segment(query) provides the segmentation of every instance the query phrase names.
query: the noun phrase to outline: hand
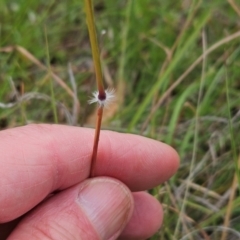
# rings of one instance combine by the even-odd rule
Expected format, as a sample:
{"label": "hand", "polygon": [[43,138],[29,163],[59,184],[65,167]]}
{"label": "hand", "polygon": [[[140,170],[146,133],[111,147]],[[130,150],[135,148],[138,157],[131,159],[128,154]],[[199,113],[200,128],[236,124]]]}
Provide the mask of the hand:
{"label": "hand", "polygon": [[158,230],[162,222],[163,212],[160,204],[154,197],[143,191],[154,187],[167,180],[176,172],[179,162],[177,153],[170,147],[165,144],[152,140],[143,137],[106,131],[101,132],[97,162],[95,172],[98,177],[89,179],[90,163],[94,133],[92,129],[55,125],[30,125],[0,132],[0,224],[0,239],[6,239],[7,232],[11,232],[8,239],[13,240],[57,239],[61,240],[70,239],[143,239],[148,238]]}

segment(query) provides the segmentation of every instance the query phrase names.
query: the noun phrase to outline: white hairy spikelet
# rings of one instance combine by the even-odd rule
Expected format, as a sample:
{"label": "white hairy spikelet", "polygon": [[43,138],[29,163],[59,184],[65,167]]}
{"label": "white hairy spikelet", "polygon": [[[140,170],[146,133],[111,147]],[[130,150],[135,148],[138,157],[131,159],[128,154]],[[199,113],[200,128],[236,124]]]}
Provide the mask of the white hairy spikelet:
{"label": "white hairy spikelet", "polygon": [[113,89],[106,89],[105,92],[106,94],[106,98],[103,100],[102,100],[98,98],[99,94],[99,92],[98,91],[94,91],[92,94],[93,97],[89,100],[88,101],[89,104],[96,103],[94,102],[98,103],[99,107],[105,107],[109,106],[114,99],[115,97],[114,92],[115,94],[115,90]]}

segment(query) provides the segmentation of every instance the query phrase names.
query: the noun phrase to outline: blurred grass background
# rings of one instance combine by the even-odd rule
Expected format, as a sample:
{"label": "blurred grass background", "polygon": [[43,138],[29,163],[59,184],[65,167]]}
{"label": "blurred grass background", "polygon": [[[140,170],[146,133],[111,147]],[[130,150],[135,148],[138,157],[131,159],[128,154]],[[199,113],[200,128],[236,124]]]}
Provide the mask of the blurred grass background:
{"label": "blurred grass background", "polygon": [[[240,215],[239,179],[240,106],[240,2],[236,0],[194,1],[189,0],[175,1],[147,0],[143,1],[123,0],[94,0],[94,7],[106,85],[116,89],[117,101],[111,108],[105,111],[105,128],[117,131],[139,134],[171,144],[179,152],[181,159],[181,166],[177,174],[169,181],[150,191],[163,204],[165,213],[163,228],[151,239],[240,239]],[[60,1],[52,0],[46,1],[2,0],[0,7],[0,128],[5,129],[29,123],[57,123],[93,127],[94,108],[86,103],[95,87],[93,65],[83,6],[83,2],[79,0]]]}

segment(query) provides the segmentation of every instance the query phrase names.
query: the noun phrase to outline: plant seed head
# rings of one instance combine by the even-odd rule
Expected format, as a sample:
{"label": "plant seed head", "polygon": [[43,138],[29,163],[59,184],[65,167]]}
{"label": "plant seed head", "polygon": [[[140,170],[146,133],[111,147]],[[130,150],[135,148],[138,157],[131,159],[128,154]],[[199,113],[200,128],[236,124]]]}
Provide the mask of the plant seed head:
{"label": "plant seed head", "polygon": [[92,93],[93,97],[89,100],[88,101],[89,105],[90,104],[97,102],[99,106],[100,107],[104,107],[109,105],[113,101],[115,97],[114,92],[115,94],[115,90],[113,89],[106,89],[105,92],[106,95],[104,96],[100,95],[98,91],[95,91]]}

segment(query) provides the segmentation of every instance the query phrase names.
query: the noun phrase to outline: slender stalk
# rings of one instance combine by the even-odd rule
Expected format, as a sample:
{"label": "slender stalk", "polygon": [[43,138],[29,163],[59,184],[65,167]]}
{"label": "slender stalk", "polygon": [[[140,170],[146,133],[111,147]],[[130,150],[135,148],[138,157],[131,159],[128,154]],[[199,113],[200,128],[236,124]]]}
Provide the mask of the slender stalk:
{"label": "slender stalk", "polygon": [[97,153],[99,138],[100,134],[101,124],[103,112],[103,107],[99,107],[98,109],[97,116],[95,132],[94,142],[92,155],[91,164],[90,177],[94,177],[95,175],[95,171],[94,173],[96,163]]}
{"label": "slender stalk", "polygon": [[58,121],[57,110],[56,106],[56,102],[54,90],[53,84],[52,73],[50,62],[49,48],[47,34],[47,30],[46,26],[44,26],[44,30],[46,45],[47,64],[48,71],[50,78],[50,85],[51,99],[51,103],[53,111],[54,121],[57,125]]}
{"label": "slender stalk", "polygon": [[88,27],[89,34],[92,52],[95,69],[97,86],[99,93],[99,98],[101,99],[106,97],[102,77],[102,72],[100,60],[100,56],[99,51],[97,38],[94,18],[92,2],[91,0],[85,0],[85,6],[86,16]]}
{"label": "slender stalk", "polygon": [[[92,2],[91,0],[85,0],[85,6],[86,16],[89,34],[91,45],[92,53],[95,69],[96,79],[98,91],[98,100],[103,101],[106,99],[106,93],[104,89],[102,73],[98,44],[96,31],[95,26],[94,16]],[[95,132],[93,148],[91,163],[90,177],[94,177],[95,175],[95,168],[97,155],[98,145],[100,133],[102,118],[104,105],[100,105],[98,109],[96,125]]]}

